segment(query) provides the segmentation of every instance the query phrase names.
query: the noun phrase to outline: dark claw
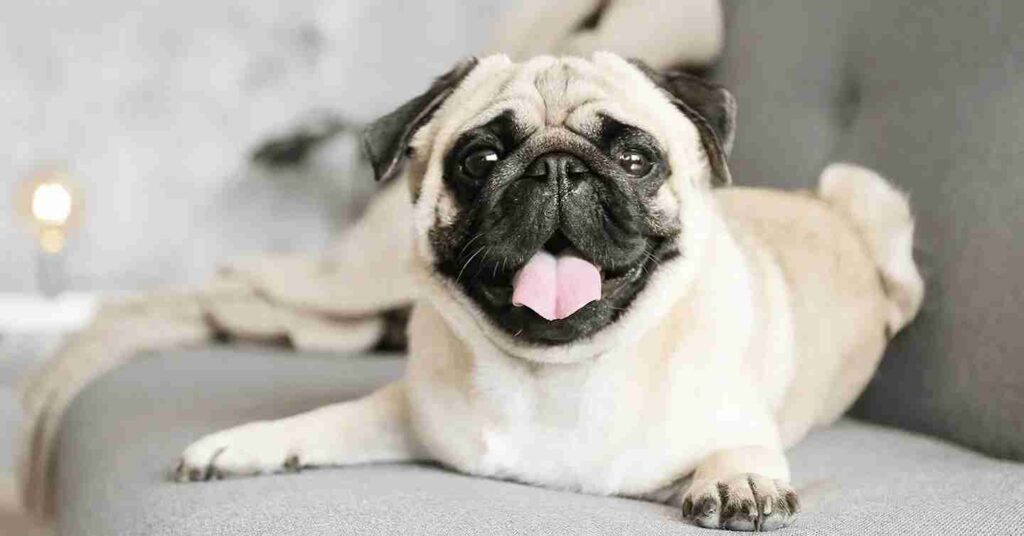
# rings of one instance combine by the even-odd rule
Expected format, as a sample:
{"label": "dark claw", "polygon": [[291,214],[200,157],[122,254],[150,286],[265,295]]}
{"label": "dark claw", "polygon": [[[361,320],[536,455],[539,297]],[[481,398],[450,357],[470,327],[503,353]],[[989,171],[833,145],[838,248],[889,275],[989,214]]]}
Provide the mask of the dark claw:
{"label": "dark claw", "polygon": [[185,481],[186,474],[185,473],[185,464],[183,459],[178,461],[179,462],[171,474],[171,479],[177,482],[181,482]]}
{"label": "dark claw", "polygon": [[795,514],[800,511],[800,507],[799,500],[797,494],[793,491],[788,491],[785,496],[785,500],[787,504],[790,513]]}
{"label": "dark claw", "polygon": [[215,466],[215,462],[219,457],[226,449],[226,447],[222,447],[215,452],[211,458],[203,475],[203,480],[206,481],[213,479],[217,470]]}
{"label": "dark claw", "polygon": [[696,509],[699,513],[699,517],[707,517],[713,514],[717,511],[718,507],[717,501],[712,497],[704,497],[700,499]]}
{"label": "dark claw", "polygon": [[741,526],[748,523],[756,529],[759,525],[759,515],[754,502],[750,500],[744,500],[738,504],[732,503],[725,507],[722,516],[722,525],[729,528],[733,528],[738,525]]}
{"label": "dark claw", "polygon": [[719,501],[722,506],[725,507],[725,505],[729,504],[729,490],[728,486],[724,483],[718,483],[717,488],[719,496]]}
{"label": "dark claw", "polygon": [[755,502],[751,500],[744,500],[741,504],[739,509],[741,513],[745,515],[747,519],[751,521],[755,520],[758,516],[758,511]]}

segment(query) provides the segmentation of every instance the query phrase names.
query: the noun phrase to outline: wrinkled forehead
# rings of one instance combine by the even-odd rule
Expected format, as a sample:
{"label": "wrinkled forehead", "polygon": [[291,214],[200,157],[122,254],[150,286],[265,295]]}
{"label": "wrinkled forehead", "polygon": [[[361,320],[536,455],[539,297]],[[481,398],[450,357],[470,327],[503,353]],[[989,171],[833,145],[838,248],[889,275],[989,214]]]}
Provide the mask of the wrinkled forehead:
{"label": "wrinkled forehead", "polygon": [[503,58],[486,58],[462,85],[451,101],[460,104],[459,109],[439,117],[440,127],[444,132],[441,138],[450,141],[460,133],[480,126],[503,114],[510,114],[517,127],[532,130],[561,127],[579,133],[590,132],[597,127],[603,115],[648,131],[658,139],[658,122],[652,110],[663,97],[638,71],[620,58],[595,56],[595,59],[540,57],[516,65]]}
{"label": "wrinkled forehead", "polygon": [[610,94],[614,89],[604,75],[588,63],[569,59],[541,58],[511,71],[507,83],[500,87],[491,104],[479,113],[479,118],[485,121],[507,111],[511,112],[517,124],[532,127],[564,127],[574,131],[587,130],[594,126],[599,113],[612,113],[608,109],[613,101]]}

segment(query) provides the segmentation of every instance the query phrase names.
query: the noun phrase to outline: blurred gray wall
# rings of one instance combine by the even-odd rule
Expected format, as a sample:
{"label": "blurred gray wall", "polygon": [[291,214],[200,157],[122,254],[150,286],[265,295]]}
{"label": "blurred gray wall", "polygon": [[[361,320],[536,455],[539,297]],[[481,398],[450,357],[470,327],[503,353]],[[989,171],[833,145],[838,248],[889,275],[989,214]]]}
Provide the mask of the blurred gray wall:
{"label": "blurred gray wall", "polygon": [[[220,263],[240,254],[269,250],[316,250],[340,224],[350,219],[357,203],[324,202],[322,188],[301,177],[271,177],[252,173],[245,162],[250,149],[269,135],[283,130],[313,109],[332,109],[360,122],[371,119],[419,91],[458,58],[483,48],[505,2],[454,0],[409,1],[387,0],[216,0],[168,2],[129,0],[0,2],[0,174],[0,292],[34,290],[35,245],[27,229],[15,218],[12,197],[15,185],[34,170],[54,165],[67,170],[85,191],[84,225],[71,237],[64,261],[70,289],[134,289],[202,280]],[[334,177],[343,184],[332,195],[364,195],[369,177]],[[348,159],[344,150],[333,158]]]}

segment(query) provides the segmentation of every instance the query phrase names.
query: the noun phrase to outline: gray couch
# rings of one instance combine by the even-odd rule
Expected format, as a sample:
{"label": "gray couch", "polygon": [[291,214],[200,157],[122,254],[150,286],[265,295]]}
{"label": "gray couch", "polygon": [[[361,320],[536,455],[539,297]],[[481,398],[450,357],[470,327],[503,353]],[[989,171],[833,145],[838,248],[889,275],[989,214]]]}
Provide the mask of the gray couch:
{"label": "gray couch", "polygon": [[[795,482],[806,507],[792,534],[1024,534],[1024,465],[1006,459],[1024,459],[1024,210],[1024,3],[1019,0],[748,0],[727,3],[728,43],[724,59],[711,75],[736,91],[741,111],[732,171],[737,183],[807,188],[829,161],[848,160],[875,168],[909,192],[918,217],[919,259],[926,272],[930,292],[919,320],[895,341],[881,369],[849,419],[814,433],[790,453]],[[295,475],[183,485],[167,482],[166,471],[182,447],[205,433],[247,420],[277,417],[362,394],[401,373],[399,357],[302,355],[255,349],[221,349],[149,355],[95,383],[75,402],[63,426],[57,464],[59,534],[593,534],[696,534],[706,532],[682,523],[673,508],[629,500],[578,495],[459,475],[429,465],[385,465],[308,471]]]}

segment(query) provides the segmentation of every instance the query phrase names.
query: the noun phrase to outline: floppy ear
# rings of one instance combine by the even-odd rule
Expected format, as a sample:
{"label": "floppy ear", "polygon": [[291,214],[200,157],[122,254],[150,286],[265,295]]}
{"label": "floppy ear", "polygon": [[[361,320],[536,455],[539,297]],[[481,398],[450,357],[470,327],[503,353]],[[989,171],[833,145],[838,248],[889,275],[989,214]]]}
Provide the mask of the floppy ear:
{"label": "floppy ear", "polygon": [[734,97],[726,89],[684,72],[675,70],[667,71],[658,71],[637,60],[629,61],[648,77],[654,83],[668,94],[673,104],[695,124],[700,135],[702,145],[708,157],[712,171],[714,185],[722,186],[731,184],[731,177],[726,160],[727,155],[731,151],[735,128],[736,104]]}
{"label": "floppy ear", "polygon": [[433,114],[476,65],[479,61],[474,57],[458,63],[453,69],[436,79],[428,90],[404,104],[394,111],[380,118],[363,130],[363,148],[371,163],[378,181],[387,181],[398,175],[407,156],[410,141],[415,132],[429,121]]}

